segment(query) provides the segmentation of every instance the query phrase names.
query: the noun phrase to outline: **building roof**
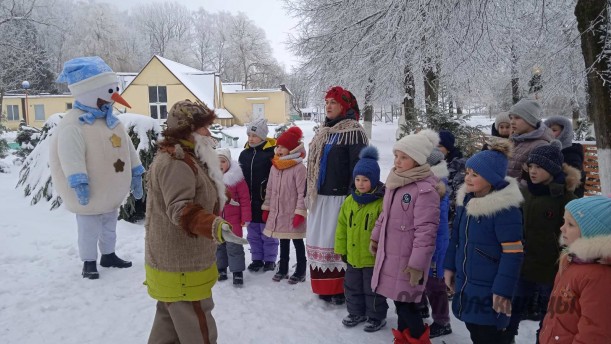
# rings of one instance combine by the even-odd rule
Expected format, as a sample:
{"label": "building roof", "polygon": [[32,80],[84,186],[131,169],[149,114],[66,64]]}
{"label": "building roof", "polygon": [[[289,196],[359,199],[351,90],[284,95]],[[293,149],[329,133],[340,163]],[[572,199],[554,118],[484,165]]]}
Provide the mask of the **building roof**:
{"label": "building roof", "polygon": [[228,91],[226,91],[226,87],[224,86],[227,84],[223,84],[223,93],[269,93],[280,92],[284,92],[283,90],[279,88],[259,89],[236,89]]}
{"label": "building roof", "polygon": [[135,72],[118,72],[116,73],[118,77],[119,85],[121,91],[125,90],[137,76],[139,74]]}
{"label": "building roof", "polygon": [[222,108],[221,108],[215,108],[214,111],[218,119],[231,119],[235,117],[227,110]]}
{"label": "building roof", "polygon": [[202,71],[179,63],[162,57],[158,55],[154,56],[197,98],[211,108],[215,107],[215,101],[216,72],[212,71]]}
{"label": "building roof", "polygon": [[243,83],[239,82],[229,82],[227,83],[223,83],[222,86],[223,93],[233,93],[244,89],[244,87]]}

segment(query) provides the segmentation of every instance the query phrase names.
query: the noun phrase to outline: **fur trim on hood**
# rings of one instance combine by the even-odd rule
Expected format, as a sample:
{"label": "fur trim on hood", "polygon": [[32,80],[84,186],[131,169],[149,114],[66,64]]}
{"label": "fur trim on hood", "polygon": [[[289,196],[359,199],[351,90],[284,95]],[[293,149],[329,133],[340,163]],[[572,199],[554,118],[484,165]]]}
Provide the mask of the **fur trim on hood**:
{"label": "fur trim on hood", "polygon": [[[516,179],[509,177],[504,178],[510,184],[500,190],[496,190],[483,197],[478,198],[474,197],[470,199],[466,206],[466,210],[468,215],[479,217],[482,216],[491,216],[503,210],[513,207],[519,207],[524,200]],[[466,193],[466,184],[463,184],[459,189],[457,193],[456,202],[458,206],[463,206]]]}
{"label": "fur trim on hood", "polygon": [[439,179],[448,178],[449,176],[449,172],[446,161],[442,160],[441,162],[434,166],[431,166],[431,170],[435,176]]}
{"label": "fur trim on hood", "polygon": [[589,238],[581,237],[568,246],[567,250],[569,254],[573,254],[583,261],[592,261],[601,259],[607,262],[611,259],[611,235],[602,235]]}
{"label": "fur trim on hood", "polygon": [[571,166],[564,162],[562,168],[565,175],[565,183],[567,191],[574,192],[581,184],[581,173],[578,169]]}
{"label": "fur trim on hood", "polygon": [[559,125],[563,128],[561,132],[557,138],[561,143],[563,149],[570,147],[572,143],[574,137],[572,121],[568,118],[563,116],[552,116],[547,119],[544,122],[547,127],[551,127],[553,125]]}
{"label": "fur trim on hood", "polygon": [[223,181],[225,185],[229,186],[233,186],[237,184],[241,181],[244,180],[244,176],[241,168],[238,162],[234,160],[230,160],[230,166],[226,173],[224,173],[223,177]]}

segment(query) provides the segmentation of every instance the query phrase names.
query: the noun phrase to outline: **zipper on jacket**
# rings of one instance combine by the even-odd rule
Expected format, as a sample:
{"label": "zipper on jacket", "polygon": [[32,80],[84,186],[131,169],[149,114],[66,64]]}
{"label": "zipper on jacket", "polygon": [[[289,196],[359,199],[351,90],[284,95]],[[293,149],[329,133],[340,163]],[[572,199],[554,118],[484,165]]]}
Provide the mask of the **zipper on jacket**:
{"label": "zipper on jacket", "polygon": [[465,234],[466,238],[465,240],[464,257],[462,267],[463,265],[463,273],[465,277],[465,279],[462,287],[460,292],[459,299],[460,304],[459,305],[458,318],[460,319],[462,314],[463,302],[463,295],[468,279],[467,273],[466,270],[467,254],[468,238],[468,234],[470,219],[470,215],[468,215],[467,220]]}
{"label": "zipper on jacket", "polygon": [[498,264],[499,263],[499,259],[496,258],[489,254],[485,252],[481,249],[476,247],[475,250],[476,253],[489,260],[496,264]]}
{"label": "zipper on jacket", "polygon": [[253,165],[256,154],[256,148],[257,147],[253,148],[253,156],[251,160],[250,169],[250,189],[251,187],[250,194],[250,200],[252,204],[254,187],[253,182]]}
{"label": "zipper on jacket", "polygon": [[349,230],[352,226],[353,212],[353,211],[351,210],[349,218]]}
{"label": "zipper on jacket", "polygon": [[367,215],[366,213],[365,226],[364,230],[367,231],[368,229],[368,224],[369,216],[369,212]]}

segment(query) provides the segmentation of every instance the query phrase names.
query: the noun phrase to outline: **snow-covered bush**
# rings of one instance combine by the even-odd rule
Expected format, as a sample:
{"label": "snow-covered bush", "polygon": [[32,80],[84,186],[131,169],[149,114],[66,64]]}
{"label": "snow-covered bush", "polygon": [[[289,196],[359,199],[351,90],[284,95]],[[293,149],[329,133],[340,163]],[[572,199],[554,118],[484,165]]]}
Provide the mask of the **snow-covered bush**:
{"label": "snow-covered bush", "polygon": [[20,149],[15,153],[20,159],[22,161],[31,153],[36,146],[40,140],[42,134],[42,130],[31,126],[21,125],[17,134],[16,141],[20,146]]}
{"label": "snow-covered bush", "polygon": [[56,194],[52,185],[50,168],[48,164],[49,160],[49,152],[50,140],[63,114],[52,114],[44,125],[41,131],[38,143],[24,160],[19,176],[17,187],[24,187],[24,197],[32,196],[31,203],[33,205],[43,199],[51,203],[51,210],[60,206],[62,202],[61,198]]}
{"label": "snow-covered bush", "polygon": [[[128,133],[135,147],[139,154],[140,159],[147,172],[157,150],[157,142],[161,135],[162,130],[157,120],[150,117],[131,113],[125,113],[118,116],[128,131]],[[142,200],[136,200],[132,194],[130,193],[124,204],[120,207],[119,218],[131,222],[135,222],[144,218],[145,214],[147,189],[145,180],[143,180],[143,189],[144,191]]]}

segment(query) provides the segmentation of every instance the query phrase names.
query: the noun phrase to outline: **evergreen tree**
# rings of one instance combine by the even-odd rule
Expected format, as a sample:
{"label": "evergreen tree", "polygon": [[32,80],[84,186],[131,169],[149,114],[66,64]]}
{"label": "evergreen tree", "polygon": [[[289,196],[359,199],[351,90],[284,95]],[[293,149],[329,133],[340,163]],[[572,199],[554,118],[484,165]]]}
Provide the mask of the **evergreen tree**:
{"label": "evergreen tree", "polygon": [[456,146],[460,148],[464,155],[468,157],[481,150],[486,138],[486,134],[481,130],[486,127],[481,125],[473,127],[466,123],[470,116],[462,114],[454,114],[443,110],[438,107],[428,108],[428,112],[415,109],[416,114],[415,119],[401,125],[402,134],[401,137],[425,128],[429,128],[438,132],[441,130],[447,130],[454,134],[456,141]]}
{"label": "evergreen tree", "polygon": [[[153,160],[158,148],[157,142],[161,135],[162,130],[157,121],[149,117],[135,114],[121,114],[119,117],[128,131],[129,136],[134,146],[138,151],[141,162],[147,172]],[[145,179],[143,177],[143,196],[141,200],[136,200],[131,192],[119,211],[119,218],[132,223],[144,219],[146,208],[147,187]]]}
{"label": "evergreen tree", "polygon": [[24,125],[20,125],[19,130],[17,134],[16,141],[20,146],[20,150],[15,153],[20,159],[22,161],[29,155],[39,142],[41,138],[42,130],[37,128]]}

